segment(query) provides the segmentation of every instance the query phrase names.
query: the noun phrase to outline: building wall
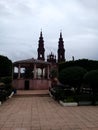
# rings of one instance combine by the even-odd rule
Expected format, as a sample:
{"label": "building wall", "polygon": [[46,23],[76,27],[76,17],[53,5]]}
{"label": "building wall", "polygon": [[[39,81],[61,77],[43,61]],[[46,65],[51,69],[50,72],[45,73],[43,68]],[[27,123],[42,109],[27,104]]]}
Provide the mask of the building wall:
{"label": "building wall", "polygon": [[51,85],[51,81],[50,80],[42,79],[44,80],[40,79],[42,80],[38,79],[32,79],[34,80],[30,79],[17,79],[13,80],[13,83],[12,83],[14,87],[15,88],[19,90],[24,90],[26,86],[25,83],[25,81],[29,82],[29,90],[40,90],[49,89],[49,88]]}

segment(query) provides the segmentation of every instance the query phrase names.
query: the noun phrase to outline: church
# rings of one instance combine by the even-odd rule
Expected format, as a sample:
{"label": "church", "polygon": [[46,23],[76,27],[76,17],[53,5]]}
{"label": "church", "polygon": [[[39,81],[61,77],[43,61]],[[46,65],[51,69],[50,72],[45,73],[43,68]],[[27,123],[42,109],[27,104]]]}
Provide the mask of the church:
{"label": "church", "polygon": [[[39,39],[38,44],[37,55],[37,59],[32,58],[18,61],[14,62],[13,65],[13,85],[16,89],[27,90],[37,90],[48,89],[51,84],[50,75],[50,70],[54,67],[56,67],[57,69],[58,63],[65,62],[65,55],[64,42],[62,36],[62,32],[60,32],[60,35],[58,43],[57,58],[56,60],[56,55],[55,55],[51,52],[48,56],[47,54],[47,58],[45,61],[45,55],[44,40],[43,35],[41,30]],[[15,68],[17,68],[17,72],[16,74],[15,72]],[[15,74],[17,75],[15,76],[14,76]],[[23,72],[24,69],[24,74]]]}
{"label": "church", "polygon": [[[60,37],[58,43],[58,52],[57,50],[58,59],[56,59],[56,55],[55,55],[51,52],[52,53],[47,56],[47,62],[56,63],[65,62],[65,55],[64,42],[62,37],[62,33],[60,31]],[[38,48],[37,52],[38,50],[38,60],[42,60],[45,61],[45,53],[44,42],[42,34],[42,30],[40,33],[39,41]]]}

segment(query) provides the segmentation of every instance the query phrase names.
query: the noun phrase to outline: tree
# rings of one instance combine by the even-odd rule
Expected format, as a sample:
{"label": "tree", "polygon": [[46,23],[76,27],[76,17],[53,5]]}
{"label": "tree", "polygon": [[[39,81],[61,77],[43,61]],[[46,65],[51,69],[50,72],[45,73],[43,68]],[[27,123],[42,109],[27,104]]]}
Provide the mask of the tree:
{"label": "tree", "polygon": [[11,76],[12,76],[12,61],[7,58],[8,57],[2,56],[0,54],[0,77]]}
{"label": "tree", "polygon": [[75,88],[76,92],[79,93],[81,84],[82,83],[84,74],[87,72],[84,68],[77,66],[73,66],[75,67],[69,67],[63,70],[59,73],[59,81],[63,84],[68,85],[74,88]]}
{"label": "tree", "polygon": [[[83,79],[84,79],[84,82],[89,85],[89,87],[90,87],[96,91],[97,90],[98,90],[98,70],[93,70],[88,72],[89,72],[85,74]],[[95,90],[95,89],[97,89]]]}
{"label": "tree", "polygon": [[92,89],[93,99],[92,105],[93,104],[94,106],[96,99],[96,94],[98,94],[98,70],[91,70],[93,71],[89,71],[89,72],[85,74],[83,80],[84,78],[84,82],[87,86],[88,84],[88,87]]}
{"label": "tree", "polygon": [[8,57],[2,56],[0,54],[0,82],[4,83],[5,85],[4,84],[4,89],[5,97],[10,95],[12,91],[12,61],[7,58]]}

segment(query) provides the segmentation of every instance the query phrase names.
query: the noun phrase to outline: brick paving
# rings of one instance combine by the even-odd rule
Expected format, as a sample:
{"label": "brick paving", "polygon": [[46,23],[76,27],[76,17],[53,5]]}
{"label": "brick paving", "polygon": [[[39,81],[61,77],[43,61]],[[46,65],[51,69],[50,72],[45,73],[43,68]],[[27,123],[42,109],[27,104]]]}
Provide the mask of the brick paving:
{"label": "brick paving", "polygon": [[0,106],[0,130],[98,130],[98,106],[86,106],[68,107],[64,107],[59,104],[50,97],[45,96],[47,97],[34,96],[30,95],[32,96],[25,96],[13,97],[5,102]]}
{"label": "brick paving", "polygon": [[43,95],[44,94],[45,95],[49,93],[49,91],[47,90],[26,90],[28,91],[24,90],[18,90],[17,93],[17,95],[34,95],[32,96],[37,95]]}

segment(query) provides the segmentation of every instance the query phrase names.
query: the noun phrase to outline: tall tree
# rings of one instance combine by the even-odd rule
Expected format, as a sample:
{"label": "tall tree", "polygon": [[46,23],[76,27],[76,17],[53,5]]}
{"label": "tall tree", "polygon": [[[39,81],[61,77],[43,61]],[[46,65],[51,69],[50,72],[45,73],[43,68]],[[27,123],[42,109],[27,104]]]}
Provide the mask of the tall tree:
{"label": "tall tree", "polygon": [[0,56],[0,77],[11,76],[12,74],[12,61],[6,57],[1,55]]}

